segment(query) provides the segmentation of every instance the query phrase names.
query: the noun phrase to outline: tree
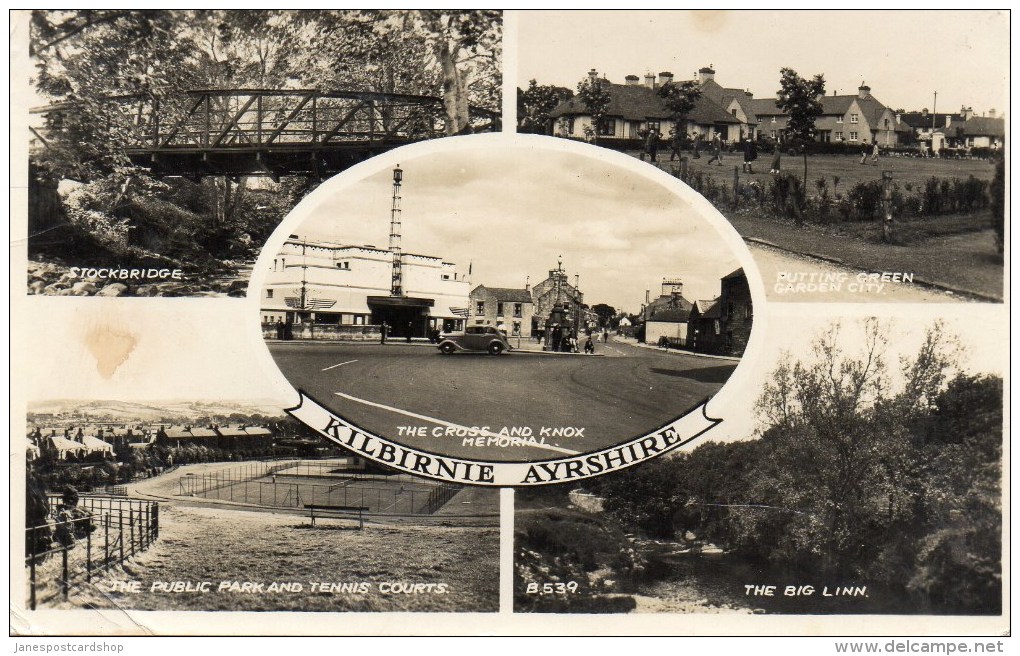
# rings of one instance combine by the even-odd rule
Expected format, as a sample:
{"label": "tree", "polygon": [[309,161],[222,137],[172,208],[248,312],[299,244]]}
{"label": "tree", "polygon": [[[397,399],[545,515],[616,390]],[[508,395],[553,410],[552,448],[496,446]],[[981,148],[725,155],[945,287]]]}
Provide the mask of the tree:
{"label": "tree", "polygon": [[598,315],[601,326],[609,327],[612,320],[616,314],[616,309],[613,307],[603,303],[593,305],[592,310]]}
{"label": "tree", "polygon": [[546,134],[550,132],[551,119],[549,115],[560,103],[573,97],[573,92],[569,89],[552,85],[538,85],[536,79],[531,79],[527,90],[518,89],[518,131],[523,133]]}
{"label": "tree", "polygon": [[[791,68],[785,67],[781,69],[780,89],[777,93],[777,106],[787,114],[788,118],[786,137],[796,147],[801,148],[804,159],[804,173],[802,189],[806,190],[808,182],[807,159],[808,145],[814,142],[816,133],[815,122],[822,112],[821,98],[825,95],[825,81],[820,73],[809,80],[801,77]],[[802,223],[802,214],[799,207],[796,216],[798,225]]]}
{"label": "tree", "polygon": [[658,89],[658,95],[663,98],[666,106],[671,113],[677,135],[687,135],[686,117],[695,107],[702,94],[701,88],[693,81],[688,80],[680,82],[669,81]]}
{"label": "tree", "polygon": [[598,139],[604,118],[612,99],[607,87],[608,83],[598,77],[593,68],[589,75],[577,84],[577,96],[585,106],[591,118],[591,124],[584,127],[586,137],[596,143]]}

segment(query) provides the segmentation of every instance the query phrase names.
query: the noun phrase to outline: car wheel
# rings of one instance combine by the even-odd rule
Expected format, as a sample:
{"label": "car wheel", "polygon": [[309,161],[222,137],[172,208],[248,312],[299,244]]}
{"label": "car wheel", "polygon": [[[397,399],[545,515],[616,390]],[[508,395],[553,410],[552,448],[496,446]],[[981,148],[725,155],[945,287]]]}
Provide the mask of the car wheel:
{"label": "car wheel", "polygon": [[447,355],[451,354],[455,351],[455,347],[451,342],[447,342],[440,345],[440,350],[442,354]]}
{"label": "car wheel", "polygon": [[492,342],[488,348],[488,352],[492,355],[500,355],[503,350],[503,345],[498,342]]}

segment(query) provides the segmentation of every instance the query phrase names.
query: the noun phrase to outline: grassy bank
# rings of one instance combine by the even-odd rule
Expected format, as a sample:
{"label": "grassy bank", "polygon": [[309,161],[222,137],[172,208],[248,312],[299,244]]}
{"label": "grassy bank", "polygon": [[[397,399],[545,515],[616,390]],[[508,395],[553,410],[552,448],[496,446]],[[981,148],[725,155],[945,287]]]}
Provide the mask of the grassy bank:
{"label": "grassy bank", "polygon": [[[313,611],[458,612],[493,612],[498,610],[498,529],[494,527],[471,528],[442,526],[370,525],[363,531],[350,530],[350,522],[325,522],[323,527],[309,528],[307,517],[163,504],[160,513],[160,538],[152,548],[126,563],[122,569],[73,590],[68,606],[149,610]],[[211,581],[211,592],[152,592],[154,582]],[[263,584],[257,592],[216,591],[222,580]],[[116,582],[140,582],[140,592],[110,592]],[[336,587],[321,591],[321,584],[361,585],[358,591]],[[270,592],[270,584],[291,583],[292,591]]]}

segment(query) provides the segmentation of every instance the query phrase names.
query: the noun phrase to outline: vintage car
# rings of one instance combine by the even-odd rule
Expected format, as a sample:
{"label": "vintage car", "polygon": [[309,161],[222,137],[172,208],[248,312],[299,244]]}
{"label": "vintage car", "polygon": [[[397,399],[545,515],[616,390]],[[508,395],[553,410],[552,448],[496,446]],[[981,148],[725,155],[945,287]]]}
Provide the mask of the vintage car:
{"label": "vintage car", "polygon": [[457,351],[480,352],[487,352],[493,355],[497,355],[512,349],[504,333],[491,326],[469,326],[462,332],[451,333],[443,335],[438,347],[441,353],[448,355]]}

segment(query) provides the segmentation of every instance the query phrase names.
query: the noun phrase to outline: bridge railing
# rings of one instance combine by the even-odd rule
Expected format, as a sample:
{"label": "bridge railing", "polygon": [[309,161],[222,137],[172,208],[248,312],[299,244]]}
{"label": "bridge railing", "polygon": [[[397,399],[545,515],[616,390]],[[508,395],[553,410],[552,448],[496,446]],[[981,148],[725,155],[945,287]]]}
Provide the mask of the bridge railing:
{"label": "bridge railing", "polygon": [[[117,100],[121,115],[132,126],[137,138],[137,147],[152,150],[188,148],[211,149],[257,149],[318,146],[327,148],[349,142],[413,141],[444,136],[445,114],[441,99],[425,96],[357,92],[279,91],[237,89],[191,91],[185,100],[164,101],[143,97],[126,97]],[[471,116],[473,129],[498,130],[498,113],[472,107]]]}

